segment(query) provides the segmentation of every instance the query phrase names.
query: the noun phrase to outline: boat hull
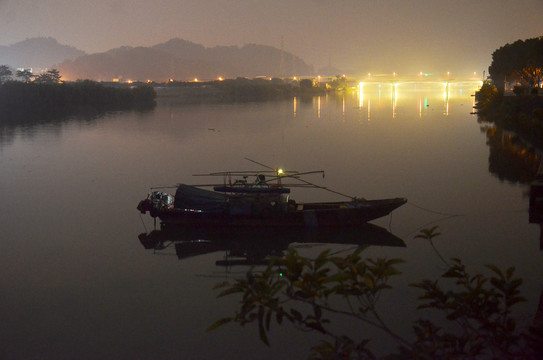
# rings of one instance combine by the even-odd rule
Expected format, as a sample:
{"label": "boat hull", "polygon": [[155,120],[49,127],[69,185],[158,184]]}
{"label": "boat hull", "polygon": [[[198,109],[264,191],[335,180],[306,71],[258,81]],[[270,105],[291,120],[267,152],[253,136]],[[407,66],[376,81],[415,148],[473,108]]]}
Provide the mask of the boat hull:
{"label": "boat hull", "polygon": [[285,211],[271,211],[257,214],[245,215],[232,215],[225,212],[207,212],[173,208],[163,209],[158,209],[147,207],[144,199],[137,208],[143,213],[149,211],[151,216],[159,218],[164,225],[175,225],[191,227],[201,227],[205,228],[214,227],[249,227],[253,228],[262,227],[312,228],[354,226],[362,225],[370,221],[387,215],[408,201],[403,198],[393,198],[395,199],[371,200],[360,202],[315,203],[298,205],[296,209]]}

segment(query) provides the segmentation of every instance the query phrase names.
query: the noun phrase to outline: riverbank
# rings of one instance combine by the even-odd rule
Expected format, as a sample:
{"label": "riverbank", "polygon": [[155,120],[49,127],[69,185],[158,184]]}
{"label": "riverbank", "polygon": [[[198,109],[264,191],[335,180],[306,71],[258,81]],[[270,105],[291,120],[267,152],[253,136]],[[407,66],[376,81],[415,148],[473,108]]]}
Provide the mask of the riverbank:
{"label": "riverbank", "polygon": [[503,92],[499,91],[492,85],[485,83],[481,89],[476,94],[476,108],[478,116],[480,122],[493,123],[506,130],[513,131],[537,148],[543,149],[543,96],[531,95],[526,95],[504,96]]}
{"label": "riverbank", "polygon": [[312,83],[306,85],[297,83],[292,84],[279,79],[253,79],[237,78],[239,79],[205,82],[173,82],[155,86],[157,94],[157,98],[178,103],[213,103],[236,102],[253,102],[288,99],[295,96],[306,97],[311,97],[326,93],[325,89],[313,86]]}
{"label": "riverbank", "polygon": [[0,106],[1,122],[30,121],[34,119],[55,118],[77,114],[98,113],[109,111],[153,108],[155,104],[156,92],[151,86],[119,87],[106,86],[100,83],[89,81],[79,81],[72,83],[44,83],[40,84],[34,83],[8,82],[0,85]]}

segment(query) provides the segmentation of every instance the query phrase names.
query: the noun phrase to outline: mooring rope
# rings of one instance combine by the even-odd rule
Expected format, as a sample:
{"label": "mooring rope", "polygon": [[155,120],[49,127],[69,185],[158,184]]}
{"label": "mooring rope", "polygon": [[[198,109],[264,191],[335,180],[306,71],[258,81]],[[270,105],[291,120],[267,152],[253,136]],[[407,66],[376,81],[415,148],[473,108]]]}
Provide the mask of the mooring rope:
{"label": "mooring rope", "polygon": [[453,218],[458,217],[463,215],[449,215],[426,223],[422,225],[417,227],[415,230],[411,231],[405,235],[404,234],[401,238],[405,239],[417,233],[421,230],[426,228],[430,225],[444,221]]}
{"label": "mooring rope", "polygon": [[140,218],[140,219],[143,225],[145,232],[146,233],[148,233],[148,230],[147,229],[141,213],[139,214]]}
{"label": "mooring rope", "polygon": [[446,216],[454,217],[461,216],[465,216],[462,214],[456,214],[446,213],[440,212],[423,207],[414,203],[410,201],[408,201],[407,204],[417,208],[421,210],[439,215]]}
{"label": "mooring rope", "polygon": [[[420,210],[430,213],[442,216],[441,218],[428,222],[418,227],[414,230],[401,237],[405,239],[415,234],[421,230],[433,224],[447,220],[452,218],[466,216],[463,214],[455,214],[442,212],[430,209],[416,204],[408,200],[407,204],[412,206]],[[389,228],[390,232],[392,219],[390,219]]]}

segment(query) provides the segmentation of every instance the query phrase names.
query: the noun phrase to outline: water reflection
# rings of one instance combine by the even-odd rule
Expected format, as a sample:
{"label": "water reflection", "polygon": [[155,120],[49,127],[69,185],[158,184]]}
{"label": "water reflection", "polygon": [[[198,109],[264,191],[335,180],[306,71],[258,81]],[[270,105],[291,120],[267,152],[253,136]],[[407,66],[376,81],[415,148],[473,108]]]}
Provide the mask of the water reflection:
{"label": "water reflection", "polygon": [[489,172],[497,177],[502,181],[507,181],[511,183],[515,183],[528,184],[535,180],[536,176],[541,160],[541,158],[536,149],[516,134],[495,126],[484,126],[480,129],[487,134],[487,144],[489,147]]}
{"label": "water reflection", "polygon": [[[436,103],[440,105],[437,109],[442,106],[442,114],[446,116],[450,114],[450,101],[465,97],[466,90],[470,93],[474,93],[480,85],[480,81],[464,82],[393,82],[381,83],[371,82],[360,82],[356,89],[359,110],[363,108],[367,109],[367,117],[369,121],[372,116],[372,103],[375,104],[375,108],[381,108],[384,104],[389,105],[392,114],[392,118],[397,118],[399,109],[409,112],[409,109],[412,105],[416,110],[419,118],[422,118],[424,111],[432,110]],[[414,104],[409,102],[415,100]]]}
{"label": "water reflection", "polygon": [[543,250],[543,169],[541,151],[515,133],[510,131],[505,130],[499,126],[486,124],[481,127],[481,131],[485,133],[487,138],[487,144],[489,147],[489,156],[488,160],[490,173],[498,177],[502,181],[506,181],[513,184],[530,185],[529,198],[529,223],[539,224],[540,228],[540,250]]}
{"label": "water reflection", "polygon": [[531,185],[530,189],[529,212],[529,223],[539,224],[540,228],[540,250],[543,250],[543,164],[539,166],[535,181]]}
{"label": "water reflection", "polygon": [[22,114],[10,114],[0,119],[0,148],[4,145],[8,145],[12,143],[16,137],[20,135],[24,138],[31,138],[36,135],[40,135],[42,132],[55,133],[61,136],[63,127],[69,124],[82,124],[87,126],[94,125],[109,114],[136,114],[141,115],[151,113],[155,107],[149,107],[137,110],[123,111],[104,111],[97,109],[87,109],[76,112],[78,113],[65,114],[30,112]]}
{"label": "water reflection", "polygon": [[179,259],[220,251],[225,252],[224,260],[218,260],[215,265],[245,265],[266,264],[269,256],[279,256],[292,244],[337,244],[361,246],[378,246],[401,247],[406,246],[403,240],[381,227],[369,223],[362,226],[341,229],[340,232],[336,229],[269,229],[265,231],[250,228],[238,229],[223,228],[219,229],[195,229],[163,226],[160,230],[154,230],[148,233],[143,233],[138,236],[139,240],[145,249],[163,252],[171,251],[172,247]]}

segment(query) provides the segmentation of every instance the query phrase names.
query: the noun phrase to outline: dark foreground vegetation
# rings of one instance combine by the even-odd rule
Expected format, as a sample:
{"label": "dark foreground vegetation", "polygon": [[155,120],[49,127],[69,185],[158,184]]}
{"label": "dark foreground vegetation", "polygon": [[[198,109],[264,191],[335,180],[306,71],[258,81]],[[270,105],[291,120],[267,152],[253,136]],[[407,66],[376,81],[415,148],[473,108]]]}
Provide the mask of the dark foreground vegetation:
{"label": "dark foreground vegetation", "polygon": [[[446,269],[439,279],[429,279],[409,285],[420,291],[419,304],[420,318],[413,323],[411,335],[400,334],[389,324],[383,320],[379,298],[392,290],[391,279],[400,276],[399,265],[404,262],[400,259],[363,259],[361,247],[346,256],[333,255],[328,249],[313,259],[300,255],[295,249],[289,249],[284,256],[274,258],[264,271],[250,270],[246,276],[217,285],[222,291],[219,296],[240,296],[240,306],[233,316],[218,320],[209,330],[231,323],[242,325],[255,324],[263,342],[270,345],[268,334],[272,326],[291,324],[300,330],[323,334],[325,339],[311,348],[310,359],[377,359],[369,346],[374,333],[344,333],[341,327],[335,326],[332,319],[342,315],[348,321],[366,324],[388,336],[397,349],[382,359],[542,359],[543,348],[541,303],[532,326],[519,328],[513,315],[516,304],[526,300],[520,295],[521,279],[514,276],[514,267],[502,270],[492,265],[486,265],[487,273],[472,274],[459,259],[445,260],[436,249],[434,239],[439,235],[435,227],[421,231],[417,238],[428,241]],[[410,303],[399,301],[398,306]]]}
{"label": "dark foreground vegetation", "polygon": [[175,99],[181,102],[192,103],[235,102],[253,102],[288,99],[294,96],[309,97],[325,93],[324,89],[314,86],[312,81],[307,79],[296,82],[290,82],[280,79],[256,79],[238,78],[219,81],[201,82],[170,82],[158,90],[159,96],[167,98]]}
{"label": "dark foreground vegetation", "polygon": [[148,109],[154,107],[156,94],[153,88],[149,86],[127,87],[109,87],[96,82],[86,80],[72,83],[30,82],[10,81],[0,84],[0,122],[10,122],[24,120],[29,121],[33,119],[61,118],[65,116],[93,113],[99,114],[107,111],[137,109]]}

